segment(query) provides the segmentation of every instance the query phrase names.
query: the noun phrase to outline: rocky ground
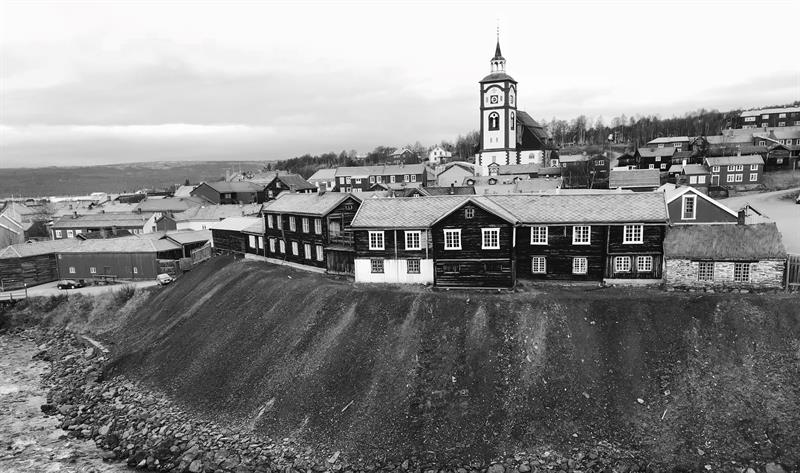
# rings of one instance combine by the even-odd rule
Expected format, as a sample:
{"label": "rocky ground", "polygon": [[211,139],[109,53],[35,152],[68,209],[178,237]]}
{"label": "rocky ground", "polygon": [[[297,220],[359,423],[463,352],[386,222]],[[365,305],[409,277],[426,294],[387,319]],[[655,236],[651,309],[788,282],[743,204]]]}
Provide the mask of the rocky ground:
{"label": "rocky ground", "polygon": [[[392,460],[378,456],[367,460],[345,458],[338,452],[313,452],[297,445],[290,439],[275,441],[255,435],[248,426],[226,427],[191,417],[168,399],[122,377],[105,380],[104,369],[109,354],[100,343],[83,336],[51,331],[47,334],[32,332],[0,335],[0,399],[2,406],[0,413],[0,471],[19,472],[122,472],[131,467],[148,470],[180,472],[290,473],[333,472],[351,473],[381,471],[425,473],[523,473],[552,471],[577,472],[611,472],[660,471],[659,466],[639,460],[635,454],[601,441],[590,446],[562,454],[546,449],[524,452],[493,462],[441,463],[425,457]],[[752,469],[733,463],[706,465],[705,470],[756,473]],[[784,473],[784,469],[775,463],[758,469],[770,473]],[[42,379],[49,392],[41,388]]]}

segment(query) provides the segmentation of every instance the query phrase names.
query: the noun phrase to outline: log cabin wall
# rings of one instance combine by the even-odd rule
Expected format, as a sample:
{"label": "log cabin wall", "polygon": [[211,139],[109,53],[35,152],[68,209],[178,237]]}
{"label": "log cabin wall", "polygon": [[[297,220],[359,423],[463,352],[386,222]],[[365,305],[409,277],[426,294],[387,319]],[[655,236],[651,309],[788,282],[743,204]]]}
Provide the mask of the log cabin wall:
{"label": "log cabin wall", "polygon": [[26,283],[29,287],[45,283],[54,281],[59,279],[58,268],[56,257],[54,253],[16,258],[4,258],[0,259],[0,278],[1,286],[6,290],[23,288]]}
{"label": "log cabin wall", "polygon": [[[531,244],[531,226],[520,226],[517,231],[517,276],[522,278],[533,279],[574,280],[582,281],[591,280],[601,280],[604,273],[605,255],[607,235],[607,225],[592,225],[590,229],[590,244],[573,245],[573,225],[548,225],[548,239],[546,245]],[[533,274],[532,269],[532,257],[545,257],[545,274]],[[583,274],[574,274],[573,269],[574,258],[587,258],[587,272]]]}
{"label": "log cabin wall", "polygon": [[214,247],[217,252],[228,253],[237,253],[244,254],[246,251],[247,239],[247,235],[237,231],[216,229],[212,229],[212,236]]}

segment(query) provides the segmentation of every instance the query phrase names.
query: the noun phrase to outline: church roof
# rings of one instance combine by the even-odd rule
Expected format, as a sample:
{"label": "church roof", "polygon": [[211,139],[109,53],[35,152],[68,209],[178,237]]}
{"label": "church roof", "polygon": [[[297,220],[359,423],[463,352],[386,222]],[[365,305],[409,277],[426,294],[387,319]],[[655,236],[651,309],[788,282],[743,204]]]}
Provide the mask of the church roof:
{"label": "church roof", "polygon": [[503,81],[509,81],[517,83],[513,78],[504,72],[496,72],[488,75],[481,80],[480,83],[488,82]]}
{"label": "church roof", "polygon": [[549,144],[549,137],[545,129],[526,112],[519,110],[517,112],[517,121],[520,127],[521,135],[518,136],[518,140],[521,150],[550,149],[553,146]]}
{"label": "church roof", "polygon": [[499,41],[499,37],[498,39],[494,59],[500,59],[504,60],[504,58],[502,56]]}

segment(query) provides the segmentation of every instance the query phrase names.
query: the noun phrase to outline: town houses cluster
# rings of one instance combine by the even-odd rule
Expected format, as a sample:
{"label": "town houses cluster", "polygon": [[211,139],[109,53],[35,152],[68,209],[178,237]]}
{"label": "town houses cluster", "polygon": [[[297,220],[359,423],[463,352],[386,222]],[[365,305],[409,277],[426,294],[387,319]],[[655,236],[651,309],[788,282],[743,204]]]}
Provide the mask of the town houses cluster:
{"label": "town houses cluster", "polygon": [[308,178],[282,171],[230,174],[223,180],[179,187],[170,196],[147,193],[120,195],[98,193],[43,202],[32,199],[9,200],[0,211],[0,289],[30,286],[67,278],[94,281],[151,280],[163,272],[176,277],[215,254],[231,254],[256,261],[351,278],[358,284],[421,284],[447,288],[514,288],[525,282],[555,281],[650,285],[696,289],[772,290],[787,286],[787,255],[778,226],[753,207],[730,208],[717,198],[743,190],[760,189],[766,173],[796,168],[800,157],[800,107],[743,112],[737,124],[718,135],[662,137],[620,155],[614,153],[562,155],[545,129],[518,107],[518,83],[508,74],[498,41],[488,75],[479,81],[480,148],[471,162],[452,160],[451,152],[435,146],[421,163],[409,149],[400,148],[383,164],[321,169]]}

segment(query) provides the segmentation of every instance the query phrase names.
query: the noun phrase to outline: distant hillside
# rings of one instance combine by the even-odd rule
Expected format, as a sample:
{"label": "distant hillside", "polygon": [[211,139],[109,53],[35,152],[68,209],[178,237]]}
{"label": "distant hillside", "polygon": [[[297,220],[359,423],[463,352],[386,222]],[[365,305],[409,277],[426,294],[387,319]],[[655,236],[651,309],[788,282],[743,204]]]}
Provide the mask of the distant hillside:
{"label": "distant hillside", "polygon": [[132,192],[140,188],[164,189],[174,184],[183,184],[187,178],[192,184],[200,181],[217,180],[223,177],[226,169],[257,170],[263,168],[263,162],[247,162],[211,161],[209,162],[172,162],[138,163],[97,166],[26,168],[0,168],[0,198],[19,196],[85,195],[92,192]]}
{"label": "distant hillside", "polygon": [[563,451],[600,441],[614,441],[676,471],[700,470],[707,462],[730,465],[729,461],[776,460],[795,466],[800,458],[800,299],[783,295],[700,295],[641,290],[578,288],[503,294],[357,285],[271,265],[217,258],[190,272],[172,286],[157,292],[115,332],[117,358],[113,372],[142,379],[203,415],[279,438],[292,437],[303,443],[363,455],[433,452],[443,461],[453,457],[492,456],[549,446]]}

